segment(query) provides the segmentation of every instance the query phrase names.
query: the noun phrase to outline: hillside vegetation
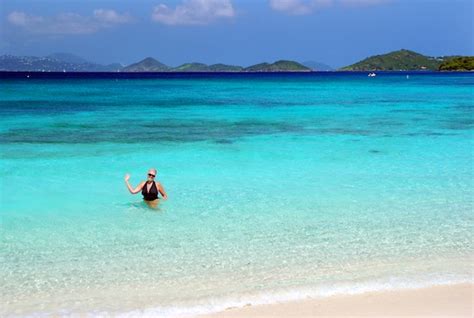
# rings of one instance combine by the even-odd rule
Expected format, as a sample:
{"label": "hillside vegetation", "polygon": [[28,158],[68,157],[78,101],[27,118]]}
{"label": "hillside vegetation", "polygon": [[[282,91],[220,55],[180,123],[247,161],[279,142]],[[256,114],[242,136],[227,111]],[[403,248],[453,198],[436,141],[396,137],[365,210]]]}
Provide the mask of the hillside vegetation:
{"label": "hillside vegetation", "polygon": [[294,61],[284,60],[280,60],[270,64],[268,63],[262,63],[250,66],[251,67],[244,68],[244,71],[251,72],[281,72],[279,71],[286,72],[302,72],[300,71],[306,72],[311,71],[311,69],[299,63]]}
{"label": "hillside vegetation", "polygon": [[440,65],[439,68],[440,71],[473,71],[474,69],[474,57],[472,56],[466,56],[462,57],[455,57],[447,60]]}
{"label": "hillside vegetation", "polygon": [[403,49],[401,50],[392,52],[385,54],[372,56],[354,64],[342,68],[341,70],[352,71],[396,71],[419,70],[430,70],[434,71],[439,69],[445,58],[439,58],[427,56],[421,54],[413,51]]}

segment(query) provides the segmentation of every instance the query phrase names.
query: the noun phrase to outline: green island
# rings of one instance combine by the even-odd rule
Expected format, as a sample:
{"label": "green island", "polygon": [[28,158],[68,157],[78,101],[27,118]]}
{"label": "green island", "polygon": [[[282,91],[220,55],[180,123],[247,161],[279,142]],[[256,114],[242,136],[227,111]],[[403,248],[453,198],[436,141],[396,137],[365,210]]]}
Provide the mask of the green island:
{"label": "green island", "polygon": [[423,71],[443,71],[447,70],[452,71],[469,71],[474,70],[473,63],[472,61],[474,57],[443,56],[437,57],[426,56],[416,52],[404,49],[385,54],[372,56],[362,60],[354,64],[341,68],[340,71],[416,71],[414,70]]}
{"label": "green island", "polygon": [[222,64],[217,64],[207,65],[203,63],[186,63],[174,68],[169,69],[171,70],[169,71],[182,72],[237,72],[242,70],[242,67],[238,66]]}
{"label": "green island", "polygon": [[122,69],[122,72],[156,72],[154,71],[163,72],[308,72],[312,69],[294,61],[284,60],[277,61],[273,63],[262,63],[250,66],[245,68],[241,66],[222,64],[215,64],[209,65],[202,63],[186,63],[176,67],[169,67],[152,58],[147,58],[139,62],[126,67]]}
{"label": "green island", "polygon": [[103,65],[91,62],[69,53],[55,53],[44,57],[4,55],[0,56],[0,71],[63,72],[181,72],[301,72],[324,71],[445,71],[474,71],[474,56],[446,56],[436,57],[428,56],[409,50],[403,49],[385,54],[371,56],[353,64],[335,70],[326,64],[310,61],[301,63],[290,60],[279,60],[273,63],[264,62],[246,67],[219,63],[209,65],[197,62],[185,63],[175,67],[164,64],[152,57],[148,57],[138,62],[125,66],[118,63],[114,63]]}
{"label": "green island", "polygon": [[135,63],[134,63],[125,67],[120,70],[122,72],[164,72],[169,71],[170,68],[166,65],[162,63],[151,57],[148,57],[139,62]]}
{"label": "green island", "polygon": [[282,60],[271,63],[262,63],[246,67],[224,64],[220,63],[208,65],[203,63],[185,63],[176,67],[166,65],[151,57],[148,57],[138,62],[125,66],[115,63],[106,65],[102,65],[90,62],[71,54],[63,53],[56,53],[45,57],[4,55],[0,56],[0,71],[21,71],[44,72],[311,72],[313,69],[294,61],[286,60]]}
{"label": "green island", "polygon": [[299,63],[294,61],[284,60],[280,60],[270,64],[268,63],[262,63],[250,66],[244,69],[244,71],[251,72],[277,72],[281,71],[292,72],[307,72],[312,70],[310,68]]}

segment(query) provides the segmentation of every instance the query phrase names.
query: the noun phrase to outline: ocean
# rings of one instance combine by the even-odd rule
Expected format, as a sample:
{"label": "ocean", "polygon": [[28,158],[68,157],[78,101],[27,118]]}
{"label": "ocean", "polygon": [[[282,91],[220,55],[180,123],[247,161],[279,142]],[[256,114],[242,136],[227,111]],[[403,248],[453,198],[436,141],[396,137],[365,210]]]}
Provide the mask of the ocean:
{"label": "ocean", "polygon": [[[471,282],[473,276],[474,190],[474,74],[462,73],[414,73],[394,72],[370,78],[364,73],[248,74],[30,74],[2,75],[0,81],[1,267],[0,286],[2,303],[1,316],[69,315],[73,314],[172,317],[208,313],[231,307],[372,291]],[[157,177],[170,197],[153,210],[143,203],[141,195],[130,195],[122,178],[130,172],[133,187],[145,179],[149,167],[158,169]]]}

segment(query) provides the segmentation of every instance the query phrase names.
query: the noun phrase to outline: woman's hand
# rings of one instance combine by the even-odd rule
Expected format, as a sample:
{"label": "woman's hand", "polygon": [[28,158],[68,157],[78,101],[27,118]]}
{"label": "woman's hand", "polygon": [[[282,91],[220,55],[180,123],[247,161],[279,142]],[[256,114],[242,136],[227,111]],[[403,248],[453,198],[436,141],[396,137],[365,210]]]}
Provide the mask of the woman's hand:
{"label": "woman's hand", "polygon": [[164,200],[168,200],[166,199],[168,198],[163,186],[162,185],[161,183],[157,182],[156,183],[158,190],[162,196],[163,201]]}
{"label": "woman's hand", "polygon": [[128,174],[126,174],[124,178],[125,182],[128,182],[130,178],[130,175]]}

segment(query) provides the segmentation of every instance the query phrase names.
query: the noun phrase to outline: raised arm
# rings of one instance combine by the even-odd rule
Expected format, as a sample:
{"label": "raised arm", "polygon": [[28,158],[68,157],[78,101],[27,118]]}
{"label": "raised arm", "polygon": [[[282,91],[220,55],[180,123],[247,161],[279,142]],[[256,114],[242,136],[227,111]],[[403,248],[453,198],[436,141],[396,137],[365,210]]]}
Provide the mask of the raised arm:
{"label": "raised arm", "polygon": [[162,195],[163,199],[163,200],[167,200],[167,195],[164,189],[164,188],[161,183],[157,182],[156,181],[157,188],[161,195]]}
{"label": "raised arm", "polygon": [[130,176],[129,174],[126,174],[124,178],[126,185],[128,189],[131,194],[135,194],[139,193],[142,189],[145,183],[146,182],[142,182],[135,188],[132,187],[129,182]]}

